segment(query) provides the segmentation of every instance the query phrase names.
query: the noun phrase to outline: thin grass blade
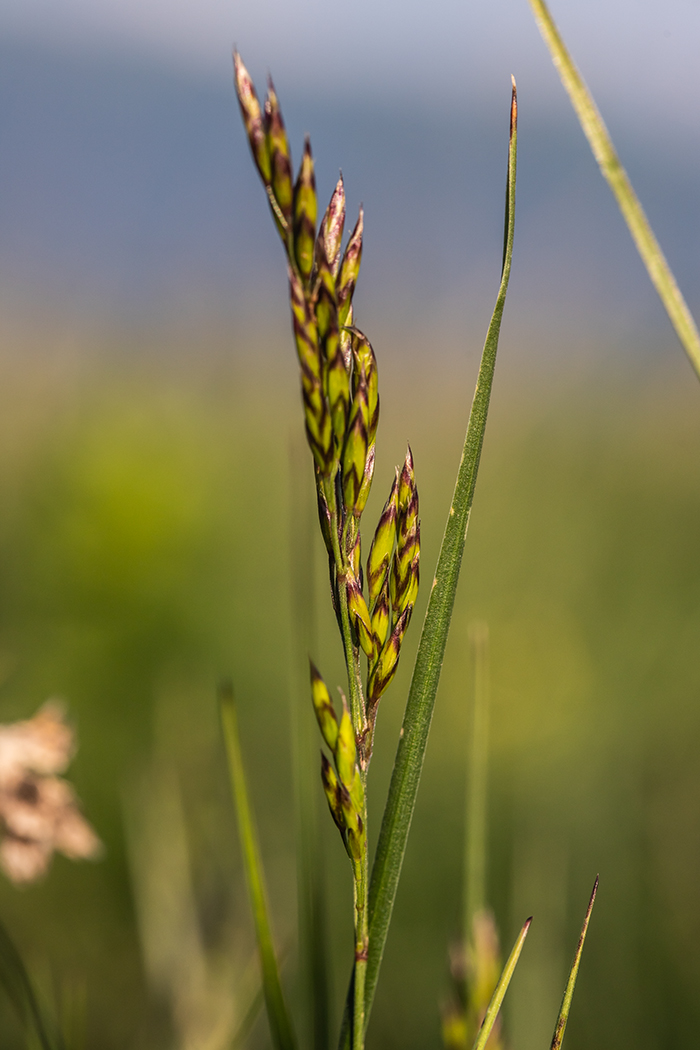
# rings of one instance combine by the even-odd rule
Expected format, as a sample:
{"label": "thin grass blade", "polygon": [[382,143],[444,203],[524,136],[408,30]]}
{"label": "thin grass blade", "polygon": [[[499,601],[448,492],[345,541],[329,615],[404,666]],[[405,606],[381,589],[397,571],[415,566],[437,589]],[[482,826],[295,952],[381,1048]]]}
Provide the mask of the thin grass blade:
{"label": "thin grass blade", "polygon": [[52,1024],[45,1018],[22,958],[18,950],[4,925],[0,922],[0,982],[23,1024],[27,1030],[34,1029],[40,1050],[65,1050],[62,1037]]}
{"label": "thin grass blade", "polygon": [[544,0],[530,0],[536,21],[598,164],[613,193],[651,280],[660,298],[679,339],[700,378],[700,333],[628,177],[620,161],[602,117],[555,24]]}
{"label": "thin grass blade", "polygon": [[560,1050],[568,1019],[576,983],[580,963],[589,923],[598,888],[599,880],[597,875],[581,931],[565,991],[551,1044],[551,1050]]}
{"label": "thin grass blade", "polygon": [[283,995],[273,941],[260,852],[249,799],[241,752],[236,711],[232,688],[227,684],[220,689],[220,709],[234,802],[237,814],[240,839],[261,964],[263,989],[273,1042],[277,1050],[296,1050],[296,1041]]}
{"label": "thin grass blade", "polygon": [[484,1050],[499,1013],[502,1003],[516,967],[528,932],[532,921],[532,916],[525,923],[517,939],[501,975],[488,1007],[476,1039],[473,1046],[473,1050]]}
{"label": "thin grass blade", "polygon": [[[453,608],[485,431],[501,324],[511,267],[514,231],[517,146],[517,93],[513,80],[510,117],[510,134],[506,196],[503,262],[500,288],[485,342],[462,455],[416,659],[371,878],[369,893],[369,950],[366,986],[366,1024],[369,1017],[397,890],[415,803]],[[347,1044],[347,1027],[346,1023],[341,1034],[341,1047]]]}

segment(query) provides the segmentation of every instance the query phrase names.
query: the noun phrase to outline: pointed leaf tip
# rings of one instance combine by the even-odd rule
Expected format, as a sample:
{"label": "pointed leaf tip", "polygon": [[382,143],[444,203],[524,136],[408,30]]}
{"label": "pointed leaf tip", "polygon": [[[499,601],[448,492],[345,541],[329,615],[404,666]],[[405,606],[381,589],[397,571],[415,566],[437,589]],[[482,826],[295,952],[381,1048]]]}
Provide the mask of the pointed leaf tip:
{"label": "pointed leaf tip", "polygon": [[599,883],[599,876],[596,876],[593,889],[591,894],[573,960],[551,1044],[551,1050],[560,1050],[568,1020],[585,940],[592,911],[596,896]]}

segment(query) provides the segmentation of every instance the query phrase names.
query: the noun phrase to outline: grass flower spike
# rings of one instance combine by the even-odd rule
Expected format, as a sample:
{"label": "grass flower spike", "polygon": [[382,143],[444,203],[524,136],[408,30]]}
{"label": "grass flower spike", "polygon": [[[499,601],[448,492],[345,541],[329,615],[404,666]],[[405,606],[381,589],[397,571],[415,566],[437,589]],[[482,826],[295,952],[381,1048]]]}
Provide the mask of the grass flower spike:
{"label": "grass flower spike", "polygon": [[[329,559],[330,590],[347,669],[347,701],[342,694],[342,711],[338,717],[328,689],[315,666],[311,664],[311,699],[323,742],[331,755],[321,754],[321,781],[331,815],[341,834],[353,873],[354,965],[340,1046],[363,1050],[367,1021],[398,877],[396,864],[386,871],[386,858],[395,853],[396,845],[386,845],[386,834],[395,837],[402,856],[427,735],[429,717],[411,715],[417,697],[410,696],[370,889],[366,786],[379,701],[393,680],[418,595],[420,560],[419,500],[411,448],[396,473],[374,534],[363,574],[361,524],[375,472],[380,404],[377,359],[370,341],[358,325],[354,300],[363,251],[363,209],[342,251],[347,202],[343,178],[339,177],[317,231],[317,198],[313,158],[307,136],[293,190],[291,157],[279,103],[271,80],[263,111],[239,55],[235,54],[235,83],[251,152],[262,179],[287,258],[292,325],[299,364],[305,429],[313,463],[320,526]],[[418,658],[427,644],[436,673],[416,701],[431,712],[447,632],[480,453],[512,249],[515,172],[515,94],[513,90],[504,265],[500,291],[485,350],[455,496],[438,568],[441,585],[432,593],[442,605],[437,626],[427,618]],[[270,1001],[276,1011],[276,1031],[284,1030],[282,1007],[273,980]],[[395,809],[394,783],[401,783],[403,814]],[[270,958],[267,926],[261,922],[265,958]],[[403,743],[409,744],[408,758],[404,760]],[[409,743],[419,731],[418,746]]]}

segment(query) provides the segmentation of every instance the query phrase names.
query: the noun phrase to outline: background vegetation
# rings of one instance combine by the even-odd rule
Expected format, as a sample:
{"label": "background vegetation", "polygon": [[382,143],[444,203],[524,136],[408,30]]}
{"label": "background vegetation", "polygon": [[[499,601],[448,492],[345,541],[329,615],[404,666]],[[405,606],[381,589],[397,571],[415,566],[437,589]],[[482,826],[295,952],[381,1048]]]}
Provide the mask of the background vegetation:
{"label": "background vegetation", "polygon": [[[602,885],[567,1038],[570,1046],[655,1046],[687,1043],[698,1021],[697,874],[700,799],[697,635],[700,623],[696,523],[700,507],[697,392],[680,353],[642,367],[624,356],[615,365],[588,346],[586,365],[552,369],[521,345],[518,363],[502,358],[456,614],[418,808],[370,1038],[374,1046],[438,1045],[438,1002],[446,986],[446,945],[458,925],[468,666],[466,626],[474,616],[488,620],[492,636],[493,697],[489,893],[507,942],[530,911],[536,920],[512,989],[509,1019],[513,1045],[526,1050],[547,1040],[592,876],[600,869]],[[253,946],[218,733],[214,691],[218,675],[233,674],[280,942],[292,943],[295,901],[290,765],[290,499],[298,409],[293,360],[279,332],[263,347],[250,335],[245,353],[178,354],[173,343],[116,360],[108,345],[68,352],[15,343],[3,357],[0,548],[3,718],[23,716],[57,690],[69,700],[81,736],[73,779],[108,849],[104,862],[78,866],[58,858],[47,882],[22,892],[2,884],[0,909],[47,991],[61,1000],[87,990],[89,1046],[168,1046],[171,1024],[168,982],[141,950],[131,874],[139,854],[127,851],[124,829],[156,805],[145,848],[168,872],[167,810],[159,814],[153,775],[178,777],[201,937],[208,953],[231,948],[243,1010],[244,970]],[[407,337],[385,347],[380,362],[385,397],[377,491],[382,492],[409,429],[421,487],[426,579],[430,577],[461,438],[475,352],[448,368]],[[378,795],[387,783],[411,660],[409,652],[385,702],[372,777]],[[346,958],[346,864],[332,826],[326,827],[327,877],[338,955]],[[317,550],[319,648],[342,659],[328,616],[322,554]],[[334,973],[338,1009],[347,974]],[[166,924],[159,936],[187,937]],[[267,1038],[261,1022],[253,1040]]]}
{"label": "background vegetation", "polygon": [[[58,857],[46,882],[22,892],[0,883],[0,911],[49,1001],[79,1025],[85,1003],[87,1047],[202,1048],[201,1012],[232,1032],[254,994],[253,942],[217,721],[215,687],[221,675],[233,676],[279,942],[293,959],[295,900],[290,752],[294,605],[290,586],[301,524],[291,525],[292,488],[301,483],[299,400],[278,252],[238,123],[227,52],[219,81],[174,71],[136,56],[1,37],[0,48],[0,720],[28,716],[51,694],[67,698],[82,744],[71,775],[108,850],[100,864],[74,865]],[[533,92],[534,70],[549,64],[543,48],[521,78],[520,49],[535,25],[512,22],[508,58],[490,59],[479,83],[443,81],[445,108],[436,113],[416,88],[406,103],[402,81],[308,99],[320,75],[310,62],[303,83],[277,78],[294,144],[310,129],[319,158],[319,193],[326,200],[342,163],[352,209],[364,199],[368,234],[357,306],[378,353],[383,401],[379,460],[370,521],[410,438],[421,496],[424,581],[431,580],[500,259],[507,75],[516,72],[522,95],[517,247],[490,418],[458,602],[418,806],[369,1038],[370,1047],[439,1046],[439,1002],[447,990],[447,944],[458,928],[469,671],[466,627],[476,617],[490,623],[493,697],[488,893],[507,945],[530,912],[536,917],[506,1005],[513,1050],[546,1047],[593,876],[603,877],[566,1038],[568,1048],[691,1046],[700,1021],[700,908],[695,887],[700,866],[700,664],[698,391],[552,71]],[[610,81],[631,27],[623,18],[591,79],[636,187],[697,314],[697,151],[691,92],[673,109],[651,74],[634,81],[635,110],[609,107]],[[333,826],[325,821],[326,875],[336,958],[332,996],[339,1012],[347,979],[349,871]],[[383,706],[371,779],[375,799],[386,789],[417,630]],[[342,658],[328,610],[323,557],[316,549],[316,628],[328,683],[342,680]],[[1,1009],[0,1046],[22,1046],[9,1010]],[[255,37],[260,80],[270,54],[267,30]],[[254,1048],[267,1042],[263,1020],[250,1036]]]}

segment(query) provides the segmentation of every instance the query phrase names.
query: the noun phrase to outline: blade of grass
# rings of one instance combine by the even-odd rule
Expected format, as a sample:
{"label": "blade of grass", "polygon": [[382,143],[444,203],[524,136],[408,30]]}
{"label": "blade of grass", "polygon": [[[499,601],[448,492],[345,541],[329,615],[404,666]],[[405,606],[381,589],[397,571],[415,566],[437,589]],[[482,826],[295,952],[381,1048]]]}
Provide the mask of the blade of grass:
{"label": "blade of grass", "polygon": [[484,1050],[499,1013],[502,1003],[516,967],[528,932],[533,918],[529,917],[523,926],[511,952],[492,997],[473,1046],[473,1050]]}
{"label": "blade of grass", "polygon": [[585,940],[591,915],[597,892],[599,879],[597,875],[581,931],[556,1025],[551,1045],[551,1050],[560,1050],[567,1023],[572,1001]]}
{"label": "blade of grass", "polygon": [[263,989],[273,1042],[277,1050],[295,1050],[296,1043],[288,1012],[284,1000],[272,936],[260,852],[250,804],[242,759],[233,691],[230,684],[226,683],[220,687],[220,710],[233,796],[238,820],[238,827],[261,964]]}
{"label": "blade of grass", "polygon": [[615,197],[638,251],[679,339],[700,378],[700,333],[628,177],[620,161],[602,117],[555,24],[544,0],[530,0],[535,19],[597,162]]}
{"label": "blade of grass", "polygon": [[[485,342],[462,455],[418,650],[372,872],[369,893],[369,951],[366,984],[366,1024],[370,1014],[398,885],[415,803],[452,613],[486,425],[501,323],[511,267],[514,231],[517,146],[517,93],[513,80],[510,117],[510,132],[506,197],[503,262],[500,288]],[[343,1046],[347,1038],[345,1025],[340,1039]]]}
{"label": "blade of grass", "polygon": [[48,1023],[43,1014],[25,966],[18,950],[4,925],[0,922],[0,981],[17,1013],[25,1027],[34,1029],[41,1050],[65,1050],[63,1041],[59,1033]]}

